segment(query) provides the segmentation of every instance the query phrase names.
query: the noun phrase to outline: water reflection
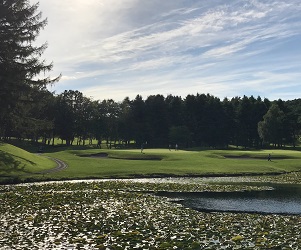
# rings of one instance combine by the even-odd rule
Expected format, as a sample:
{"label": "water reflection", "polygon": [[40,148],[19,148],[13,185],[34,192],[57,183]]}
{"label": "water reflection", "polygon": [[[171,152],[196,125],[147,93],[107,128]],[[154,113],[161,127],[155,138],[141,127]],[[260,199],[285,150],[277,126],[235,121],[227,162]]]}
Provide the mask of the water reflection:
{"label": "water reflection", "polygon": [[[273,184],[269,183],[268,186],[275,188],[272,190],[236,192],[202,192],[198,193],[178,192],[157,192],[158,195],[167,197],[184,206],[200,211],[206,211],[211,212],[216,211],[239,212],[278,214],[292,214],[301,215],[301,185],[291,184]],[[241,177],[226,177],[198,178],[185,177],[181,178],[148,178],[126,179],[113,179],[91,180],[82,180],[64,181],[62,182],[93,182],[114,181],[148,183],[171,183],[194,184],[212,184],[243,185],[266,186],[268,183],[259,183],[251,178]],[[21,185],[29,185],[46,184],[42,182],[41,183],[29,184],[18,184]],[[47,184],[52,183],[61,183],[62,181],[55,181],[51,182],[46,182]]]}
{"label": "water reflection", "polygon": [[158,195],[167,197],[184,206],[200,211],[216,211],[239,212],[258,213],[281,214],[301,214],[301,185],[296,185],[285,184],[281,185],[274,185],[275,190],[238,192],[208,192],[194,193],[160,192]]}

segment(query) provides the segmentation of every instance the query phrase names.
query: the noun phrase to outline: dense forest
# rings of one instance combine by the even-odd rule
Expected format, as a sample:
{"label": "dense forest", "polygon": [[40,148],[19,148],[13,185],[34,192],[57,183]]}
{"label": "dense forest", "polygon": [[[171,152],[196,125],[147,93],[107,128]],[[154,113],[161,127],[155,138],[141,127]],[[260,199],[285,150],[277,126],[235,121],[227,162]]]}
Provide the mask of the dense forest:
{"label": "dense forest", "polygon": [[36,93],[35,99],[20,108],[18,104],[12,112],[7,112],[4,120],[2,116],[0,127],[0,134],[3,139],[14,137],[21,139],[27,138],[36,141],[42,137],[44,143],[52,144],[55,137],[61,138],[66,145],[91,143],[95,139],[100,142],[105,140],[109,146],[128,147],[134,145],[138,147],[143,143],[147,143],[147,147],[165,147],[178,144],[180,148],[195,147],[206,147],[223,148],[229,145],[241,146],[251,148],[294,146],[298,141],[301,129],[301,99],[286,101],[279,100],[275,101],[245,96],[222,100],[209,94],[203,94],[189,95],[184,98],[170,95],[166,97],[160,94],[148,96],[145,100],[138,94],[134,100],[126,98],[121,102],[117,102],[112,99],[95,101],[85,96],[79,91],[67,90],[57,96],[45,90]]}
{"label": "dense forest", "polygon": [[28,0],[0,1],[0,138],[6,140],[12,137],[37,141],[42,138],[44,143],[53,144],[54,138],[60,137],[66,145],[77,144],[83,144],[88,140],[96,139],[99,143],[104,140],[111,146],[129,146],[133,144],[137,146],[147,142],[148,147],[165,147],[177,144],[180,148],[195,147],[225,147],[232,145],[255,148],[271,146],[278,147],[289,145],[295,146],[300,136],[301,120],[301,99],[286,101],[279,100],[271,101],[264,99],[244,96],[221,100],[209,94],[203,94],[189,95],[184,98],[170,95],[165,97],[159,94],[148,96],[145,100],[138,94],[134,100],[126,98],[121,102],[117,102],[112,99],[96,101],[84,96],[80,91],[67,90],[57,95],[48,91],[47,86],[58,81],[60,76],[53,78],[45,77],[45,73],[52,70],[52,63],[48,64],[40,57],[47,47],[47,43],[37,47],[34,43],[40,31],[47,23],[47,19],[41,19],[41,14],[38,10],[38,4],[31,5]]}

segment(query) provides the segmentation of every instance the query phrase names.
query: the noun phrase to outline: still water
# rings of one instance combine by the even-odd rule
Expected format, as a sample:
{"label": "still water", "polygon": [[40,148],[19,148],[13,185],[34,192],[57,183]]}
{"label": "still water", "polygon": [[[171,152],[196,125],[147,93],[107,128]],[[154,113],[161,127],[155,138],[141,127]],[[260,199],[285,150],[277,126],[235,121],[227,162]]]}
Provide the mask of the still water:
{"label": "still water", "polygon": [[301,214],[301,185],[282,184],[280,185],[272,185],[273,190],[257,191],[233,192],[203,192],[197,193],[175,192],[160,192],[158,195],[167,197],[174,201],[183,205],[184,206],[200,211],[215,212],[219,211],[236,212],[258,213],[279,214]]}
{"label": "still water", "polygon": [[[167,197],[173,202],[179,203],[186,207],[194,209],[198,211],[213,212],[241,212],[252,213],[275,214],[284,214],[301,215],[301,184],[273,184],[269,183],[268,186],[272,187],[272,190],[235,192],[197,192],[193,193],[189,192],[158,192],[156,195]],[[152,178],[122,179],[111,179],[115,181],[125,181],[145,183],[187,183],[198,183],[227,184],[238,185],[245,184],[262,186],[266,186],[268,183],[262,183],[250,182],[251,179],[236,177],[217,177],[195,178],[185,177],[183,178]],[[110,181],[110,178],[105,180],[84,180],[66,181],[69,182],[85,182],[106,181]],[[29,184],[19,184],[22,185],[31,185]]]}
{"label": "still water", "polygon": [[257,191],[233,192],[205,192],[195,193],[161,192],[157,195],[168,197],[174,202],[181,203],[184,207],[188,207],[200,211],[212,212],[216,211],[233,212],[261,213],[270,214],[301,214],[301,185],[282,184],[280,185],[270,185],[274,188],[273,190]]}
{"label": "still water", "polygon": [[[158,195],[168,197],[174,202],[180,203],[184,206],[200,211],[215,212],[215,211],[232,212],[262,213],[269,214],[290,214],[301,215],[301,184],[274,184],[270,183],[267,185],[273,189],[271,190],[236,192],[201,192],[197,193],[179,192],[159,192]],[[243,185],[241,184],[260,186],[266,186],[268,183],[263,183],[253,182],[252,179],[243,177],[213,177],[211,178],[160,178],[151,180],[149,179],[137,179],[131,181],[147,182],[186,183],[203,183],[222,184]]]}

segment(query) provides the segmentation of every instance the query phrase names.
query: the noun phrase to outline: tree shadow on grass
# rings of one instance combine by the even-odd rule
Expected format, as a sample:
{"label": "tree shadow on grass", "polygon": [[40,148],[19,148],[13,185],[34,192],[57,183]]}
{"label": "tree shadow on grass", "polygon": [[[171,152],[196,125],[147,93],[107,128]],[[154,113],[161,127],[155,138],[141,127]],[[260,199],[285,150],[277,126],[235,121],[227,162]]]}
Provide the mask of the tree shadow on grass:
{"label": "tree shadow on grass", "polygon": [[25,165],[20,161],[17,160],[9,154],[1,150],[0,151],[0,171],[3,171],[8,173],[13,171],[17,171],[24,172]]}

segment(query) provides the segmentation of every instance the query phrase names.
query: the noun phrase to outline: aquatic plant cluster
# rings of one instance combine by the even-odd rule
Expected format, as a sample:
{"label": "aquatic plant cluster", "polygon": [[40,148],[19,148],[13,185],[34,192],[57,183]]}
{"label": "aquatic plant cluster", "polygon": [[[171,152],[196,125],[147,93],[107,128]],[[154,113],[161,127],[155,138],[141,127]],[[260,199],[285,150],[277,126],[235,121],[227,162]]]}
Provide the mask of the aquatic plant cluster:
{"label": "aquatic plant cluster", "polygon": [[278,183],[283,183],[296,184],[300,184],[301,176],[301,172],[292,172],[284,174],[283,174],[276,176],[269,176],[271,175],[264,176],[260,176],[254,177],[253,176],[252,181],[257,182],[259,181],[269,183],[267,182]]}
{"label": "aquatic plant cluster", "polygon": [[[185,208],[180,205],[170,202],[165,197],[159,197],[148,191],[154,191],[158,190],[173,191],[183,190],[183,185],[175,183],[138,183],[127,181],[113,181],[91,182],[75,182],[53,183],[12,186],[0,186],[0,249],[142,249],[301,249],[301,240],[300,236],[301,216],[247,214],[235,213],[204,213]],[[207,190],[209,185],[186,184],[185,191]],[[222,185],[216,185],[217,189]]]}

